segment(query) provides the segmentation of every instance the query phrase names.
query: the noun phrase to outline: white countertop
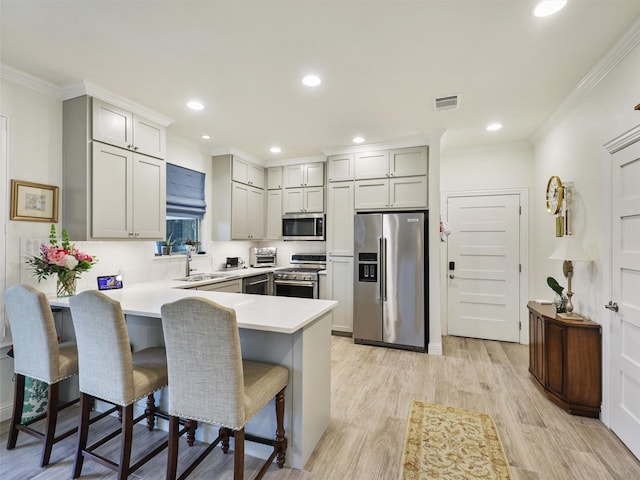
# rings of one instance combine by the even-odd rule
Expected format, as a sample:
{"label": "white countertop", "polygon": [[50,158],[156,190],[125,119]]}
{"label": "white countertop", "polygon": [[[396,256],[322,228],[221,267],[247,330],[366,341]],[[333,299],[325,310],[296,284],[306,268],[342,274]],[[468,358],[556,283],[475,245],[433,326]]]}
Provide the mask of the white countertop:
{"label": "white countertop", "polygon": [[[124,289],[103,291],[106,295],[120,302],[125,315],[135,315],[156,318],[161,318],[161,305],[191,296],[208,298],[227,307],[235,309],[239,328],[268,331],[290,334],[294,333],[330,311],[337,305],[336,301],[244,294],[184,289],[197,285],[188,282],[172,280],[162,280],[125,286]],[[222,281],[254,274],[253,270],[264,273],[267,269],[246,269],[235,271],[239,274],[215,280]],[[48,298],[52,306],[69,307],[69,299],[52,296]],[[198,284],[213,282],[209,280]]]}

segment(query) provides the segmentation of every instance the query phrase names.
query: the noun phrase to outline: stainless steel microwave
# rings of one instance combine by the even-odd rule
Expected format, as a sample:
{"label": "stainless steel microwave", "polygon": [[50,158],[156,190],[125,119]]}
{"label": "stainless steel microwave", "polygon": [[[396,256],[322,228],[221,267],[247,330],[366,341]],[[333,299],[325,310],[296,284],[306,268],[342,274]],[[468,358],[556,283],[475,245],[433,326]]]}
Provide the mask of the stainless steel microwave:
{"label": "stainless steel microwave", "polygon": [[322,213],[309,213],[305,214],[288,214],[283,216],[282,221],[282,238],[286,241],[311,241],[309,240],[321,241],[325,241],[325,215]]}

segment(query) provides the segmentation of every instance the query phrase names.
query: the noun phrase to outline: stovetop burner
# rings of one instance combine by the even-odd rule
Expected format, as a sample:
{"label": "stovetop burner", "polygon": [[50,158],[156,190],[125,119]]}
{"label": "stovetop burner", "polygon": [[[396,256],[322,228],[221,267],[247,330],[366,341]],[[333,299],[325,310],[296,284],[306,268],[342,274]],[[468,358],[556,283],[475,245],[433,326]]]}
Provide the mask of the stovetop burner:
{"label": "stovetop burner", "polygon": [[318,272],[326,268],[326,254],[291,254],[291,267],[280,269],[274,272],[274,280],[318,281]]}

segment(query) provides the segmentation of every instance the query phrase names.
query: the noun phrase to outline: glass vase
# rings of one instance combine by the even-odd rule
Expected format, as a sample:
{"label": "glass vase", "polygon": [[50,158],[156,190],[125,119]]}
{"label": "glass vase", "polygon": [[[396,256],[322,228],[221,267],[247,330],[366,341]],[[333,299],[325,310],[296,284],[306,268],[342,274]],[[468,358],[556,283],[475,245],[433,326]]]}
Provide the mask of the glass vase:
{"label": "glass vase", "polygon": [[57,286],[57,296],[62,297],[73,296],[76,292],[76,281],[77,279],[75,271],[66,272],[58,273]]}
{"label": "glass vase", "polygon": [[566,312],[566,308],[568,301],[568,297],[564,294],[560,295],[556,294],[556,295],[553,302],[555,305],[557,314],[558,313],[564,313]]}

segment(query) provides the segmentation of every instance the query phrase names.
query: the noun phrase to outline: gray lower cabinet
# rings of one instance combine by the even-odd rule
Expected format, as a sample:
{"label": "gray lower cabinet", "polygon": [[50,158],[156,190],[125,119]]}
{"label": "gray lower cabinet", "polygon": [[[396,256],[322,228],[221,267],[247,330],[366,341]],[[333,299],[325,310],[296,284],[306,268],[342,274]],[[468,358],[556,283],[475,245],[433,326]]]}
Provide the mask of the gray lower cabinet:
{"label": "gray lower cabinet", "polygon": [[208,291],[216,291],[232,293],[242,293],[242,279],[231,280],[222,282],[218,282],[199,286],[193,289],[199,290]]}

